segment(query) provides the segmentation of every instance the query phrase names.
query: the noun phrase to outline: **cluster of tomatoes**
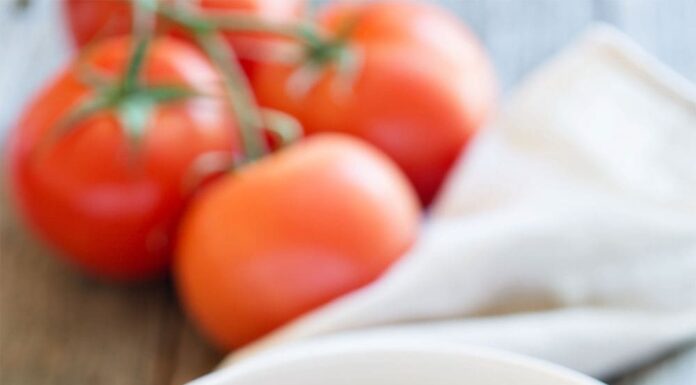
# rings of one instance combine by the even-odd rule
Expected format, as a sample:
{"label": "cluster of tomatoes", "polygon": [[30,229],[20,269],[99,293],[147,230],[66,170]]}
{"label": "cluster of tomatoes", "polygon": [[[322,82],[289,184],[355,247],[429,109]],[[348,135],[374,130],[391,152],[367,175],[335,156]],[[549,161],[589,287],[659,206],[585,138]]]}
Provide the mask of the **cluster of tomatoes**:
{"label": "cluster of tomatoes", "polygon": [[[330,2],[311,19],[304,18],[306,4],[300,0],[198,0],[182,8],[173,2],[64,0],[66,18],[80,54],[43,90],[24,113],[10,139],[9,162],[14,195],[20,211],[33,229],[71,261],[90,274],[112,280],[142,280],[173,273],[184,308],[204,333],[221,348],[232,348],[250,342],[295,317],[376,279],[411,246],[418,233],[422,210],[434,199],[451,165],[491,111],[496,90],[492,70],[478,42],[455,17],[431,4],[401,1]],[[151,29],[146,38],[134,20],[149,12]]]}

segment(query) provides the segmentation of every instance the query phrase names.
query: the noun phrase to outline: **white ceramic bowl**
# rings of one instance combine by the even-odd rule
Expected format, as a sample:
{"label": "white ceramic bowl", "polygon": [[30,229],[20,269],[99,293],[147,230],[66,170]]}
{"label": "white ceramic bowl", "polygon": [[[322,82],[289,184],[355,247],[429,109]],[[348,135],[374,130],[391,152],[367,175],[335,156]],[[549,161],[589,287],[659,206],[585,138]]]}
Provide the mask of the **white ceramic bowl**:
{"label": "white ceramic bowl", "polygon": [[477,347],[421,340],[369,337],[348,334],[336,337],[323,338],[313,342],[299,343],[270,350],[194,381],[192,385],[444,385],[602,385],[598,381],[564,368],[538,360],[504,352]]}

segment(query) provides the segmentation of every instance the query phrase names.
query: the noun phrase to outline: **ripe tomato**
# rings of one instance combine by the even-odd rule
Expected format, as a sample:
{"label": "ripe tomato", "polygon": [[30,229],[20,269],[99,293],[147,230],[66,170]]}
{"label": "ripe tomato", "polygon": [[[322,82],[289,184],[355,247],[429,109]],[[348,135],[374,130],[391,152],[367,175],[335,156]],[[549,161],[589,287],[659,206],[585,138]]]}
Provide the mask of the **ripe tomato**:
{"label": "ripe tomato", "polygon": [[[64,9],[73,38],[77,46],[81,47],[97,38],[130,33],[132,26],[132,6],[130,0],[110,0],[106,1],[86,0],[64,0]],[[285,22],[299,18],[304,10],[305,0],[194,0],[187,1],[187,5],[206,13],[216,14],[220,15],[246,13],[262,17],[270,21],[279,22]],[[248,74],[252,71],[256,59],[264,55],[265,50],[270,49],[273,42],[277,40],[265,33],[253,33],[229,32],[224,34],[231,45],[243,58],[241,62]],[[182,36],[181,32],[171,31],[175,36]]]}
{"label": "ripe tomato", "polygon": [[187,213],[182,224],[175,263],[175,276],[180,295],[189,314],[209,337],[221,347],[229,349],[250,342],[288,321],[328,301],[371,282],[407,250],[416,236],[419,220],[419,207],[415,193],[397,167],[385,156],[361,141],[337,134],[325,134],[312,137],[246,167],[211,186],[199,195]]}
{"label": "ripe tomato", "polygon": [[341,75],[335,66],[330,66],[307,92],[299,92],[289,85],[298,79],[298,67],[281,63],[268,63],[257,67],[253,83],[260,104],[296,115],[308,134],[330,131],[348,133],[366,139],[388,154],[404,171],[416,188],[423,203],[427,205],[433,199],[449,169],[471,136],[483,124],[494,104],[496,87],[492,68],[483,50],[472,34],[455,18],[433,5],[402,1],[352,2],[332,4],[320,15],[319,22],[329,32],[337,33],[348,23],[354,23],[347,39],[348,47],[361,58],[357,78],[347,92],[340,93]]}
{"label": "ripe tomato", "polygon": [[67,26],[70,30],[71,34],[77,47],[81,47],[93,41],[94,39],[103,37],[105,38],[128,33],[132,27],[132,11],[130,1],[126,0],[103,1],[83,0],[64,0],[63,5],[65,15],[67,19]]}
{"label": "ripe tomato", "polygon": [[15,197],[21,212],[32,227],[70,260],[93,274],[110,279],[141,279],[164,273],[170,264],[171,237],[188,195],[182,186],[192,163],[199,155],[211,151],[232,151],[238,147],[233,116],[223,99],[215,97],[221,93],[219,76],[205,57],[187,43],[169,38],[159,38],[152,42],[142,70],[142,82],[147,85],[175,85],[188,88],[203,96],[156,106],[146,125],[136,151],[113,110],[105,110],[74,124],[69,132],[54,142],[50,140],[67,115],[79,104],[94,97],[96,90],[80,81],[79,76],[86,65],[104,76],[116,78],[121,75],[131,52],[130,38],[122,37],[105,40],[91,49],[81,61],[73,63],[28,106],[10,138],[8,163]]}

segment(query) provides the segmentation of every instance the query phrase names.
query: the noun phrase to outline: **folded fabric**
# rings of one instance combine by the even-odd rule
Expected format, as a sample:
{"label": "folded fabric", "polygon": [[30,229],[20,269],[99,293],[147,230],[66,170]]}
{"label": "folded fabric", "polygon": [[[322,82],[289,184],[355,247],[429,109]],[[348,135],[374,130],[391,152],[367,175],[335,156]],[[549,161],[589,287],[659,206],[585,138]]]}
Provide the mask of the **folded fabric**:
{"label": "folded fabric", "polygon": [[597,27],[523,83],[507,102],[496,120],[480,135],[460,161],[426,223],[423,237],[401,261],[376,283],[313,312],[259,342],[234,354],[225,364],[264,349],[338,332],[387,333],[496,347],[541,358],[599,377],[612,375],[696,337],[696,93],[690,84],[645,55],[622,35],[606,27]]}

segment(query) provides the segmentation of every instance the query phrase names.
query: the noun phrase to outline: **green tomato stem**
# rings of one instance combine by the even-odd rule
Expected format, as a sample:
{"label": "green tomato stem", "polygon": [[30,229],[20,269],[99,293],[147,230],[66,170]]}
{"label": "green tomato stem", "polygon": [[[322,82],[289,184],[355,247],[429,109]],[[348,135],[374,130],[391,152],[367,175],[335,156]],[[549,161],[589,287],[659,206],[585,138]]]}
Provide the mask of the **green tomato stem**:
{"label": "green tomato stem", "polygon": [[[236,55],[226,44],[220,32],[257,32],[268,33],[276,36],[289,38],[301,45],[305,53],[306,65],[322,67],[330,62],[341,62],[347,47],[347,40],[352,31],[356,21],[352,20],[341,28],[335,36],[329,36],[312,23],[284,23],[272,22],[253,15],[208,15],[187,11],[179,7],[163,5],[155,6],[154,10],[164,17],[189,31],[194,37],[198,44],[223,75],[225,90],[236,115],[247,161],[254,160],[265,155],[269,152],[263,133],[264,126],[263,115],[256,102],[247,78],[239,65]],[[293,135],[279,135],[285,140],[289,140]]]}
{"label": "green tomato stem", "polygon": [[138,36],[138,37],[132,54],[120,85],[123,94],[127,94],[133,92],[139,88],[140,84],[140,74],[143,66],[150,41],[150,37],[146,35]]}
{"label": "green tomato stem", "polygon": [[196,32],[194,36],[200,46],[222,73],[226,92],[238,120],[240,133],[247,161],[252,161],[266,155],[268,151],[263,134],[263,123],[260,112],[247,79],[233,51],[228,49],[223,39],[218,33],[210,32]]}
{"label": "green tomato stem", "polygon": [[235,54],[227,45],[220,33],[215,21],[171,6],[159,6],[154,9],[164,17],[187,30],[195,38],[196,42],[222,74],[225,91],[236,117],[245,155],[245,161],[253,161],[269,153],[263,133],[263,123],[260,110],[255,99],[249,83],[241,67]]}

